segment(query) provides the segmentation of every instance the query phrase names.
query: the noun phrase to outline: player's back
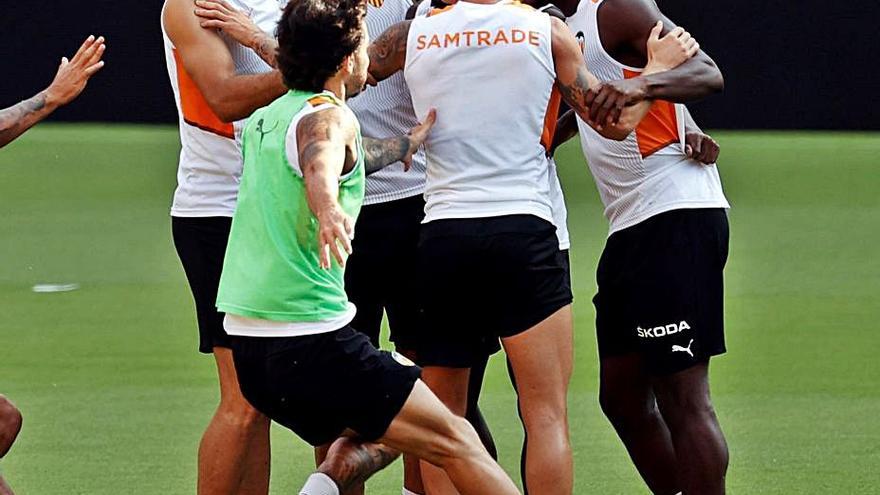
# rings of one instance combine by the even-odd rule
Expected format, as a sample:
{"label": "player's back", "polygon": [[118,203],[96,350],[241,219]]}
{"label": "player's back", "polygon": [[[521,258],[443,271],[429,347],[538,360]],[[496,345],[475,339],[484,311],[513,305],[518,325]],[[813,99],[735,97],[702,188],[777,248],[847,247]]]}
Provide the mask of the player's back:
{"label": "player's back", "polygon": [[[223,122],[210,107],[194,81],[184,68],[181,56],[167,33],[163,21],[162,26],[167,68],[179,115],[181,150],[179,161],[178,184],[174,197],[171,215],[186,217],[231,216],[234,212],[242,166],[239,141],[244,121],[229,123]],[[280,17],[279,0],[230,0],[234,7],[246,13],[265,31],[273,32]],[[237,74],[255,74],[268,72],[272,69],[251,50],[240,45],[221,33],[222,38],[230,52]]]}
{"label": "player's back", "polygon": [[423,118],[431,108],[437,108],[438,120],[426,143],[428,166],[426,219],[491,217],[514,214],[531,214],[552,221],[548,181],[548,159],[541,140],[555,75],[551,46],[551,22],[547,15],[515,2],[503,0],[495,5],[462,2],[413,20],[409,33],[405,71],[417,116]]}

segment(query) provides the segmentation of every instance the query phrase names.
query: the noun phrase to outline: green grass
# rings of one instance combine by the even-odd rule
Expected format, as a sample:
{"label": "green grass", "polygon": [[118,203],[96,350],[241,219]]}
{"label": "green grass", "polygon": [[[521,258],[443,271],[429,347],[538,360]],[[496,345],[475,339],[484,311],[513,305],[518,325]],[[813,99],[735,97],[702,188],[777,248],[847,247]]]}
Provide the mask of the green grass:
{"label": "green grass", "polygon": [[[11,454],[0,465],[11,484],[24,494],[165,494],[194,492],[197,443],[217,400],[213,362],[195,353],[197,342],[191,297],[171,244],[168,208],[175,181],[177,137],[170,127],[42,126],[0,152],[0,390],[14,399],[26,415],[25,428]],[[880,484],[880,339],[875,328],[880,318],[880,170],[880,134],[724,133],[717,133],[723,148],[722,172],[731,201],[732,247],[727,286],[728,355],[713,363],[714,398],[732,451],[728,490],[733,494],[876,493]],[[561,168],[569,203],[573,239],[577,364],[571,393],[572,431],[576,454],[577,493],[647,493],[599,409],[596,397],[597,369],[591,297],[595,289],[594,268],[607,232],[594,188],[576,146],[562,150]],[[504,466],[516,475],[521,435],[502,363],[496,359],[489,372],[482,405],[498,439]],[[310,470],[311,452],[286,430],[274,429],[272,494],[293,493]],[[399,494],[399,463],[371,481],[372,494]],[[34,283],[81,283],[78,292],[35,295]]]}

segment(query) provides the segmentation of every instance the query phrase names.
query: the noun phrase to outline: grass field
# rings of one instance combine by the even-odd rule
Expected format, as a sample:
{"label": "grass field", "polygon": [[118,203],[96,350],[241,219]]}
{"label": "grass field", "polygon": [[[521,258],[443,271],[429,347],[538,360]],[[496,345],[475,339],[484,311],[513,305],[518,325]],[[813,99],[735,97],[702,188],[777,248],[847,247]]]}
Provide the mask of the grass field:
{"label": "grass field", "polygon": [[[194,494],[197,443],[217,398],[212,360],[198,355],[192,302],[170,239],[168,207],[175,180],[177,137],[172,127],[42,126],[0,152],[0,390],[15,400],[27,418],[19,442],[0,467],[10,483],[23,494]],[[728,491],[735,494],[880,493],[880,343],[875,326],[880,320],[880,135],[723,132],[717,135],[723,147],[722,172],[731,201],[732,249],[728,273],[728,354],[713,364],[714,397],[732,452]],[[577,363],[571,394],[572,432],[576,453],[577,493],[647,493],[598,408],[596,355],[592,305],[595,265],[604,241],[606,227],[592,181],[575,146],[562,150],[561,168],[568,197],[573,238]],[[489,372],[482,404],[503,452],[502,463],[517,477],[520,435],[512,393],[498,358]],[[311,468],[311,451],[284,429],[274,429],[272,494],[294,493]],[[371,481],[371,494],[399,494],[399,463]],[[82,288],[70,293],[38,294],[30,290],[37,283],[78,283]]]}

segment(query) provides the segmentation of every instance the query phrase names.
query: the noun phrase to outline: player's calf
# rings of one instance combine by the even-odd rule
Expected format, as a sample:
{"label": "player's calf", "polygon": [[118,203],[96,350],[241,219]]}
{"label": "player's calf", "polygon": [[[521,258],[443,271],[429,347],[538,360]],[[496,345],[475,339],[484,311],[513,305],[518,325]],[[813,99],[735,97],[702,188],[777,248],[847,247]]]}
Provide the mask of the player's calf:
{"label": "player's calf", "polygon": [[342,437],[334,442],[329,448],[324,460],[318,468],[318,472],[324,474],[335,482],[340,493],[346,495],[352,495],[363,493],[364,484],[369,477],[388,466],[399,456],[400,452],[379,443],[364,442],[352,437]]}
{"label": "player's calf", "polygon": [[2,458],[10,449],[22,427],[23,418],[19,410],[4,396],[0,394],[0,458]]}

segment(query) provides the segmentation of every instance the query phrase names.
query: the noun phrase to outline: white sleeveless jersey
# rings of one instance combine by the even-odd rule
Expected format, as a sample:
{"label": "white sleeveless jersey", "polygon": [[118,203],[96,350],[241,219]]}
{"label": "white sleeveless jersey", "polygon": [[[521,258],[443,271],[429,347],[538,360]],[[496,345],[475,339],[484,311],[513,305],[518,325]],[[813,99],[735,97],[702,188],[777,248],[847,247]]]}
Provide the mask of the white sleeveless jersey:
{"label": "white sleeveless jersey", "polygon": [[[581,143],[605,207],[605,213],[610,222],[611,233],[633,226],[653,216],[670,210],[694,208],[730,208],[724,195],[717,166],[707,166],[687,158],[684,152],[684,106],[657,100],[649,113],[630,136],[622,142],[604,138],[578,118]],[[598,28],[597,13],[604,0],[581,0],[577,12],[566,21],[583,48],[587,67],[602,82],[638,76],[643,69],[626,66],[618,62],[603,49]]]}
{"label": "white sleeveless jersey", "polygon": [[519,214],[531,214],[552,222],[549,161],[542,141],[548,109],[555,80],[555,72],[551,49],[551,25],[549,16],[517,3],[503,0],[495,4],[476,4],[463,1],[412,21],[408,38],[405,72],[417,117],[424,118],[432,107],[437,109],[438,119],[426,143],[428,165],[426,191],[426,222],[449,218],[475,218]]}
{"label": "white sleeveless jersey", "polygon": [[[360,122],[364,136],[379,139],[387,138],[405,134],[419,123],[413,108],[409,90],[402,73],[398,73],[372,87],[368,86],[364,92],[348,100],[347,103],[357,116]],[[424,150],[419,150],[413,157],[412,168],[405,172],[402,163],[393,164],[373,174],[369,175],[366,182],[365,205],[376,204],[420,195],[424,192],[426,163]],[[405,19],[407,11],[412,5],[411,0],[372,0],[367,3],[366,24],[371,40],[375,40],[390,26]]]}
{"label": "white sleeveless jersey", "polygon": [[[232,216],[235,208],[242,167],[241,149],[238,143],[245,122],[224,123],[212,111],[196,85],[183,67],[182,60],[165,31],[163,22],[162,27],[168,71],[178,111],[181,147],[178,172],[178,186],[175,192],[171,212],[172,216],[189,217]],[[263,31],[274,33],[281,15],[281,10],[288,0],[229,0],[234,7],[248,14]],[[232,56],[237,74],[256,74],[273,70],[251,50],[242,46],[221,34]]]}

